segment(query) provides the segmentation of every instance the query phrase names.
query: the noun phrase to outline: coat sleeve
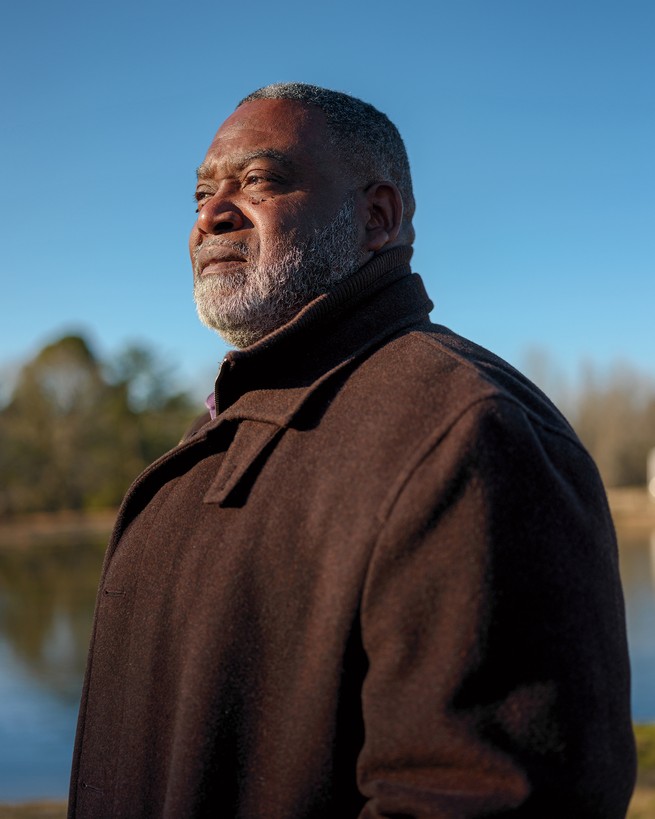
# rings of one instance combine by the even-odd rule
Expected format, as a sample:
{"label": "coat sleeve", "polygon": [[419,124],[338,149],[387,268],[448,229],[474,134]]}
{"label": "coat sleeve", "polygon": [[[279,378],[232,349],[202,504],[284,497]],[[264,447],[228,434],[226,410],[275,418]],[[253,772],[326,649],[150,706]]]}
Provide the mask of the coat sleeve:
{"label": "coat sleeve", "polygon": [[392,490],[381,515],[382,525],[369,568],[362,601],[361,629],[369,666],[362,693],[365,740],[358,762],[358,787],[367,800],[359,818],[390,817],[448,819],[489,816],[552,819],[623,819],[632,790],[635,770],[623,601],[618,571],[616,543],[604,491],[593,462],[571,433],[534,419],[509,400],[487,400],[468,410],[447,432],[428,444]]}

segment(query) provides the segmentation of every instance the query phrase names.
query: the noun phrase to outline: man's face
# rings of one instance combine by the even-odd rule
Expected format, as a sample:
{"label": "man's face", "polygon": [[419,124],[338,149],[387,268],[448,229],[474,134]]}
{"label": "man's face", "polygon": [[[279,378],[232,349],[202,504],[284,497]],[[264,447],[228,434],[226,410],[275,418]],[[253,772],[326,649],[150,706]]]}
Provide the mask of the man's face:
{"label": "man's face", "polygon": [[366,257],[362,250],[364,229],[358,214],[358,196],[353,179],[331,145],[322,111],[291,100],[256,100],[240,106],[219,129],[198,172],[196,195],[199,216],[190,236],[190,250],[194,271],[194,293],[200,319],[238,347],[249,345],[293,317],[303,305],[358,268]]}

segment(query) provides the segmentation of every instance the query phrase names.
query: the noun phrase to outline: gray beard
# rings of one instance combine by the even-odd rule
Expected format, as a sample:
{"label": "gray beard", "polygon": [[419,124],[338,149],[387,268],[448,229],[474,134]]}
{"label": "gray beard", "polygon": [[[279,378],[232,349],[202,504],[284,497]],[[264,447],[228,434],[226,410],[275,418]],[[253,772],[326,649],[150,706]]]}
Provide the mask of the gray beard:
{"label": "gray beard", "polygon": [[[198,315],[202,323],[219,333],[227,343],[240,349],[249,346],[292,319],[303,306],[355,272],[363,263],[363,255],[359,247],[354,197],[349,197],[332,221],[307,240],[297,242],[282,235],[270,253],[271,261],[265,264],[249,262],[238,271],[203,277],[194,259],[194,297]],[[215,245],[234,249],[248,259],[251,253],[246,245],[220,236],[204,241],[203,247]]]}

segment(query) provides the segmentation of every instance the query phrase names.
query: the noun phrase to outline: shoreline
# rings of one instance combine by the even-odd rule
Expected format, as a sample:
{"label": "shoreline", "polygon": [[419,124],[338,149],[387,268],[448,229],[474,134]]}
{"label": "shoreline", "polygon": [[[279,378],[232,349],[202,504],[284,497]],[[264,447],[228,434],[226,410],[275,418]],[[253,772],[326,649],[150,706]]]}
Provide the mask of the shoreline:
{"label": "shoreline", "polygon": [[22,802],[0,802],[0,819],[66,819],[67,811],[67,800],[57,800],[49,799],[47,800],[33,800]]}
{"label": "shoreline", "polygon": [[[4,519],[0,518],[0,548],[36,545],[53,537],[62,536],[110,535],[118,510],[114,509],[98,509],[100,510],[45,512],[32,513]],[[647,534],[655,530],[655,499],[650,495],[645,487],[614,487],[606,490],[611,513],[616,529],[622,533],[633,534]]]}
{"label": "shoreline", "polygon": [[45,512],[33,513],[0,520],[0,548],[13,547],[26,547],[38,544],[59,536],[82,537],[90,535],[109,536],[113,528],[118,509],[105,509],[81,512],[65,511],[49,513]]}
{"label": "shoreline", "polygon": [[[67,800],[31,800],[33,801],[5,803],[0,802],[0,819],[66,819],[68,805]],[[638,783],[635,788],[626,817],[626,819],[655,819],[655,786],[649,783]]]}
{"label": "shoreline", "polygon": [[607,494],[611,513],[617,530],[637,533],[642,532],[646,533],[655,531],[655,500],[644,487],[617,487],[608,489]]}

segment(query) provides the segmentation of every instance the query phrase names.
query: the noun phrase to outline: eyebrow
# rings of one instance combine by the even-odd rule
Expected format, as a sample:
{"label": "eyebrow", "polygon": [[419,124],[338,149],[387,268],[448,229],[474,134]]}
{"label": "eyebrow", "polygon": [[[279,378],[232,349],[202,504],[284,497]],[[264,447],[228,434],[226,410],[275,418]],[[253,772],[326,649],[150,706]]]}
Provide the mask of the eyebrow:
{"label": "eyebrow", "polygon": [[[231,160],[230,164],[234,166],[236,170],[241,171],[254,160],[265,158],[273,160],[290,169],[293,167],[293,163],[286,154],[274,149],[257,149],[242,154]],[[204,162],[197,168],[196,173],[198,179],[208,178],[213,176],[214,170],[218,163],[216,159],[208,162]]]}

